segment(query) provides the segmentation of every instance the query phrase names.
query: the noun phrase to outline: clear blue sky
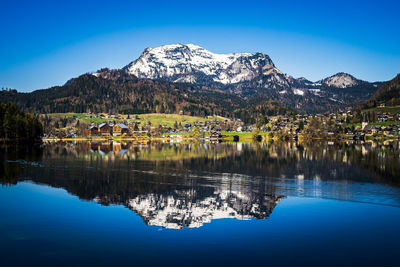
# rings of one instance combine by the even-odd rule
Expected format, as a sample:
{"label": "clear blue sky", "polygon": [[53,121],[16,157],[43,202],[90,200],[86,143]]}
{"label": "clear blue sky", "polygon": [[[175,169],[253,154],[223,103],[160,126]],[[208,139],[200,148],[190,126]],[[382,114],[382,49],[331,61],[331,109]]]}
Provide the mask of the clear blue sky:
{"label": "clear blue sky", "polygon": [[137,58],[144,48],[173,43],[195,43],[215,53],[246,52],[262,52],[269,55],[281,71],[296,77],[303,76],[314,81],[342,71],[368,81],[389,80],[400,72],[400,1],[353,1],[349,0],[301,1],[185,1],[82,1],[14,1],[0,0],[1,7],[0,24],[0,87],[14,88],[21,91],[28,91],[62,84],[70,78],[105,67],[120,68]]}

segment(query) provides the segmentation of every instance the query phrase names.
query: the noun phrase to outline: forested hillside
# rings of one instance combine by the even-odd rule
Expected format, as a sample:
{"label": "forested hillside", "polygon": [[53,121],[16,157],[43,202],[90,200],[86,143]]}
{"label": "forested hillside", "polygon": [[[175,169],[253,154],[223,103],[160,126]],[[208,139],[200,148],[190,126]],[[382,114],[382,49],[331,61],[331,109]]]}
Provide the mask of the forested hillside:
{"label": "forested hillside", "polygon": [[41,124],[38,119],[34,116],[28,113],[26,113],[18,109],[14,104],[10,103],[6,105],[0,103],[0,139],[7,140],[33,141],[41,137],[43,133],[43,129]]}
{"label": "forested hillside", "polygon": [[387,106],[391,106],[400,105],[400,74],[398,74],[395,78],[390,81],[386,82],[383,86],[378,89],[366,104],[365,106],[368,107],[375,107],[381,104],[383,104]]}
{"label": "forested hillside", "polygon": [[[5,103],[14,102],[21,108],[28,111],[38,113],[57,113],[74,112],[78,113],[89,112],[128,113],[134,114],[147,113],[182,113],[188,115],[206,116],[215,114],[227,117],[236,116],[247,120],[261,112],[256,109],[256,105],[265,105],[266,97],[254,99],[250,102],[233,94],[198,85],[155,80],[139,79],[120,70],[114,70],[102,69],[96,75],[86,74],[69,81],[63,86],[54,87],[47,89],[34,91],[30,93],[20,93],[14,90],[8,90],[0,92],[0,101]],[[277,102],[272,102],[261,110],[266,115],[273,115],[290,110]]]}

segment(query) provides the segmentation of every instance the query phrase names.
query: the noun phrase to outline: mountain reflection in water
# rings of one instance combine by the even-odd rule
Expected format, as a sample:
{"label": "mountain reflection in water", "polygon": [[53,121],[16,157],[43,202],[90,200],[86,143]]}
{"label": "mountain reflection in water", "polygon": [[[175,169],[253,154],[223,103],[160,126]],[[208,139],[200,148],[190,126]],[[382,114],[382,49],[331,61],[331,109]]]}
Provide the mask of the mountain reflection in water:
{"label": "mountain reflection in water", "polygon": [[32,181],[36,183],[64,189],[84,200],[93,200],[103,205],[115,204],[123,205],[139,214],[147,224],[177,229],[184,227],[198,227],[215,219],[224,218],[247,219],[266,219],[281,199],[287,196],[300,196],[364,202],[387,205],[400,206],[399,174],[400,170],[399,148],[397,143],[387,146],[371,144],[329,145],[323,143],[311,145],[304,145],[293,143],[278,143],[272,144],[258,143],[208,144],[204,143],[188,144],[173,144],[151,143],[147,144],[110,142],[101,143],[80,142],[47,144],[40,147],[3,147],[1,157],[1,183],[11,185],[23,181]]}

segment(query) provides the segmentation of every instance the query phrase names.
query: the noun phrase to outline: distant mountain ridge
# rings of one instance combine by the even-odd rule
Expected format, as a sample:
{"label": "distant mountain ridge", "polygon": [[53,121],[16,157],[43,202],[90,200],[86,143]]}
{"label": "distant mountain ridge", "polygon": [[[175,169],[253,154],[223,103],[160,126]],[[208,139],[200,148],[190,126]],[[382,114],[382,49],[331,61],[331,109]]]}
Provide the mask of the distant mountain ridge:
{"label": "distant mountain ridge", "polygon": [[[175,44],[161,46],[154,48],[146,48],[137,60],[133,61],[122,69],[128,73],[144,79],[160,79],[175,82],[205,85],[217,89],[230,92],[244,98],[252,98],[267,97],[281,102],[286,105],[301,111],[312,112],[322,112],[343,107],[367,100],[383,83],[378,82],[372,83],[357,79],[349,74],[341,72],[316,82],[311,81],[303,77],[297,79],[280,71],[268,55],[261,53],[245,53],[215,54],[199,46],[191,44]],[[339,89],[347,89],[345,91]]]}
{"label": "distant mountain ridge", "polygon": [[138,59],[133,61],[121,69],[111,70],[105,68],[91,74],[86,74],[69,80],[62,86],[58,86],[25,94],[12,91],[0,91],[0,102],[16,102],[20,107],[30,111],[45,112],[84,112],[88,110],[94,111],[135,112],[160,112],[193,114],[197,115],[214,114],[233,116],[237,114],[245,114],[244,109],[251,117],[259,107],[272,108],[267,114],[292,113],[291,108],[301,112],[313,113],[332,112],[367,101],[383,83],[362,81],[349,74],[341,72],[316,82],[311,81],[304,77],[295,78],[280,71],[268,55],[261,53],[245,53],[215,54],[199,46],[191,44],[174,44],[145,49]]}

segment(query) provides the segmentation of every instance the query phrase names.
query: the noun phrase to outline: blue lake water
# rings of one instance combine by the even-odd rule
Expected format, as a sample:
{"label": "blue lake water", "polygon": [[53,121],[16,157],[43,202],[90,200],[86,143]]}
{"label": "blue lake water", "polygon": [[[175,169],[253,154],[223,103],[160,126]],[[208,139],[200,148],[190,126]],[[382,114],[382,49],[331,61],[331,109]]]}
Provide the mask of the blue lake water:
{"label": "blue lake water", "polygon": [[400,242],[400,161],[398,145],[378,146],[371,144],[334,145],[264,144],[123,144],[115,143],[68,143],[48,144],[37,148],[17,147],[3,147],[1,155],[0,218],[0,254],[2,266],[29,265],[106,265],[159,266],[180,265],[189,266],[254,265],[301,266],[398,266]]}

